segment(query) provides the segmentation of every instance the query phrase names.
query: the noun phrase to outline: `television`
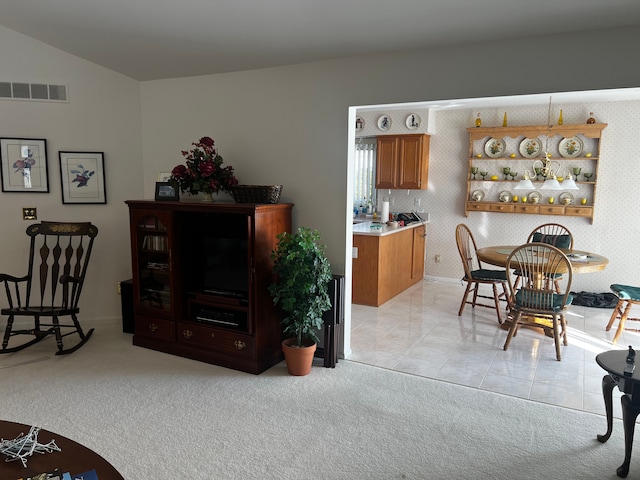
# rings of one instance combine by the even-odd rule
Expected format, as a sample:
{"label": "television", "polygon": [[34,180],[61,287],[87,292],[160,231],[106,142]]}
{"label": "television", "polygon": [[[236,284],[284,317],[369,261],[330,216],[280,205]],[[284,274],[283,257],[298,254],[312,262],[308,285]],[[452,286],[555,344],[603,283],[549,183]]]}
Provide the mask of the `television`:
{"label": "television", "polygon": [[249,289],[248,256],[248,242],[246,238],[233,238],[215,235],[204,235],[199,238],[199,249],[193,251],[194,256],[193,260],[196,264],[196,277],[197,289],[203,293],[245,299],[247,298]]}

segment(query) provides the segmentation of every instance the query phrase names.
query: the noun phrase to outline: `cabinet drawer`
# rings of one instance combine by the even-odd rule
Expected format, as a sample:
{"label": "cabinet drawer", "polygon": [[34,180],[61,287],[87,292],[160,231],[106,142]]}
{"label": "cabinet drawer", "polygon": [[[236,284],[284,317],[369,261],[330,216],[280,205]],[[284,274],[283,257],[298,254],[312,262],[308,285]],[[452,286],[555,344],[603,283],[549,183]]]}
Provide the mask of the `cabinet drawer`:
{"label": "cabinet drawer", "polygon": [[490,210],[489,203],[471,202],[467,202],[467,210],[470,211],[488,211]]}
{"label": "cabinet drawer", "polygon": [[517,204],[515,205],[514,206],[514,212],[517,213],[534,214],[538,214],[539,212],[539,206],[537,205]]}
{"label": "cabinet drawer", "polygon": [[224,330],[212,327],[200,325],[192,323],[178,323],[177,334],[177,339],[179,343],[196,347],[204,347],[213,351],[221,353],[239,356],[246,358],[255,358],[255,342],[253,337],[248,335]]}
{"label": "cabinet drawer", "polygon": [[565,207],[563,206],[556,206],[548,205],[546,206],[540,206],[540,214],[555,215],[564,215],[565,213]]}
{"label": "cabinet drawer", "polygon": [[514,212],[514,205],[504,202],[502,203],[494,203],[490,204],[490,211],[512,213]]}
{"label": "cabinet drawer", "polygon": [[175,322],[168,320],[153,318],[136,316],[135,321],[135,334],[159,340],[168,341],[175,341]]}
{"label": "cabinet drawer", "polygon": [[592,207],[565,207],[565,211],[566,215],[577,216],[591,217],[593,212],[592,211]]}

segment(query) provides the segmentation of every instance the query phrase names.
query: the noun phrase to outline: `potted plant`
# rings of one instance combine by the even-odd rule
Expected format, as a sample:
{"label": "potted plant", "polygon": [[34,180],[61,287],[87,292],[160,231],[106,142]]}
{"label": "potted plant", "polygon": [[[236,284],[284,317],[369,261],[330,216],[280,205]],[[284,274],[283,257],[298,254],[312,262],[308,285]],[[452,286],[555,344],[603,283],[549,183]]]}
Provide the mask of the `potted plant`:
{"label": "potted plant", "polygon": [[[307,375],[310,371],[318,339],[316,333],[323,325],[322,313],[332,308],[327,288],[332,276],[329,263],[324,253],[325,246],[319,243],[320,235],[317,230],[300,226],[296,233],[283,232],[277,236],[278,242],[272,254],[274,281],[267,287],[275,305],[279,305],[285,314],[282,320],[284,334],[292,337],[283,341],[282,346],[289,373],[293,375]],[[303,357],[304,364],[300,367],[294,363],[297,357]]]}

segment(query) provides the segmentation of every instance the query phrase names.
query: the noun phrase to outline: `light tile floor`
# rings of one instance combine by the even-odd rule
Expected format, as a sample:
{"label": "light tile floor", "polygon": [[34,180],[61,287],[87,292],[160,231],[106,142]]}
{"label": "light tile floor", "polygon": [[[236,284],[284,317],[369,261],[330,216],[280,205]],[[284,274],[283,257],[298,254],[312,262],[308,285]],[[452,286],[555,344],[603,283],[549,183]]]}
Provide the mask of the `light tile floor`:
{"label": "light tile floor", "polygon": [[[457,315],[464,289],[460,284],[424,281],[377,308],[352,304],[351,354],[349,360],[541,402],[605,415],[601,386],[602,378],[605,372],[594,360],[598,353],[613,349],[626,349],[628,345],[640,346],[640,334],[624,331],[616,347],[611,343],[617,322],[609,333],[604,330],[613,310],[571,305],[568,316],[568,346],[562,346],[562,361],[556,361],[554,341],[537,330],[521,328],[507,351],[502,350],[507,332],[499,327],[495,311],[487,308],[466,306],[462,316]],[[614,392],[614,416],[621,419],[621,409],[617,388]]]}

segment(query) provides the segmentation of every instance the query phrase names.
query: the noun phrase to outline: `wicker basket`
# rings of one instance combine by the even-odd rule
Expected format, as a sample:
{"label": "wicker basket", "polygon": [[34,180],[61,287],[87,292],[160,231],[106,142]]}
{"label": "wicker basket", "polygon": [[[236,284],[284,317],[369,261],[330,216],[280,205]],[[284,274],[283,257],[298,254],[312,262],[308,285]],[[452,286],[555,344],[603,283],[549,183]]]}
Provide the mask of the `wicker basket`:
{"label": "wicker basket", "polygon": [[283,187],[282,185],[237,185],[231,188],[230,193],[234,200],[238,203],[262,203],[273,204],[278,203]]}

